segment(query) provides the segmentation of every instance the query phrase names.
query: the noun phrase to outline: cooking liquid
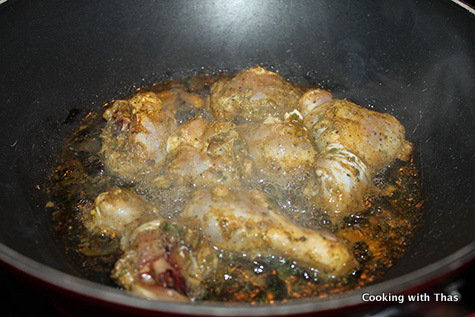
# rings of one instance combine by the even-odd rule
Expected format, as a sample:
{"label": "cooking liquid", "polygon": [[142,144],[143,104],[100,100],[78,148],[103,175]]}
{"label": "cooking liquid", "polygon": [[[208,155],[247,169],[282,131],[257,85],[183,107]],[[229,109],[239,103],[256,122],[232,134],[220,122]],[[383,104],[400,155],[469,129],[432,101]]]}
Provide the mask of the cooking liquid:
{"label": "cooking liquid", "polygon": [[[306,227],[332,232],[349,246],[362,267],[350,276],[331,283],[319,281],[318,272],[300,268],[296,263],[282,258],[269,256],[251,260],[241,255],[219,251],[222,264],[207,284],[208,294],[203,298],[194,298],[194,300],[240,301],[253,302],[272,302],[313,296],[325,298],[333,294],[363,287],[381,278],[397,259],[402,257],[413,235],[419,221],[422,202],[420,195],[420,178],[413,159],[408,162],[397,161],[374,176],[374,184],[382,191],[377,195],[367,195],[364,208],[336,223],[322,210],[313,207],[292,191],[283,197],[274,197],[286,215],[294,222]],[[61,242],[64,246],[68,257],[81,269],[83,276],[92,280],[110,285],[114,284],[109,275],[115,262],[121,254],[117,247],[119,242],[112,233],[102,232],[91,236],[82,225],[81,215],[92,206],[97,195],[114,187],[128,188],[143,196],[151,203],[157,206],[163,218],[176,218],[189,200],[189,192],[175,189],[150,189],[139,183],[128,183],[106,172],[98,154],[101,148],[101,132],[106,122],[99,113],[90,113],[64,146],[61,161],[54,173],[48,191],[52,199],[47,206],[52,213],[56,231]],[[158,92],[177,85],[183,85],[191,92],[206,96],[212,83],[226,75],[206,75],[159,83],[146,90]],[[179,125],[199,115],[211,121],[213,116],[202,106],[191,111],[177,112],[176,118]],[[263,190],[272,196],[272,190],[262,184],[257,189]]]}

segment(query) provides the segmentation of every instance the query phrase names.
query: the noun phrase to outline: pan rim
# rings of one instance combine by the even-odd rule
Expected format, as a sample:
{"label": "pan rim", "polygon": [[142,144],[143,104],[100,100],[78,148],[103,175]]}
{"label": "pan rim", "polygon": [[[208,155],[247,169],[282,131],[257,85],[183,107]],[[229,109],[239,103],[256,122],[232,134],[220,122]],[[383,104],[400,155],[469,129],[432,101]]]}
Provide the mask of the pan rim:
{"label": "pan rim", "polygon": [[364,304],[361,297],[364,293],[379,294],[385,293],[401,294],[459,269],[475,260],[475,241],[468,245],[428,266],[395,278],[381,282],[344,294],[340,294],[328,299],[318,299],[312,298],[296,300],[283,303],[265,304],[257,304],[253,305],[246,303],[197,302],[183,303],[147,300],[133,296],[113,287],[104,285],[60,271],[30,258],[1,243],[0,244],[0,261],[28,277],[52,287],[56,290],[61,290],[75,296],[94,300],[104,304],[109,304],[147,312],[179,313],[194,316],[205,315],[214,316],[218,315],[235,316],[245,315],[252,316],[257,316],[297,314],[338,310]]}

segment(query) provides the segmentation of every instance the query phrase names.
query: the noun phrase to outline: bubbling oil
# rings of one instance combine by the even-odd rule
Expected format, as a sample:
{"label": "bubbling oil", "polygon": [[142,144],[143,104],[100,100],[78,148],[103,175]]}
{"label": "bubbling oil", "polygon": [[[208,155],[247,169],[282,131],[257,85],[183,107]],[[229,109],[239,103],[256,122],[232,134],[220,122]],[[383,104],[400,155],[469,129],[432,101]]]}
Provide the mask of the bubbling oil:
{"label": "bubbling oil", "polygon": [[[354,290],[375,282],[382,277],[395,262],[403,256],[419,224],[422,201],[420,194],[420,175],[413,158],[406,162],[397,160],[373,177],[373,182],[380,191],[366,195],[364,207],[339,221],[335,220],[322,209],[312,206],[297,192],[289,190],[285,195],[274,195],[274,189],[267,184],[251,185],[272,196],[288,218],[299,225],[313,229],[330,231],[349,246],[360,265],[360,269],[349,276],[334,282],[321,281],[318,277],[318,272],[299,267],[297,263],[284,258],[269,256],[251,259],[239,254],[218,250],[221,266],[206,283],[206,296],[192,299],[254,303],[284,301],[298,298],[313,297],[327,298],[333,294]],[[109,276],[115,262],[122,255],[113,232],[95,232],[92,236],[82,225],[82,216],[94,203],[95,198],[101,193],[117,187],[131,189],[157,207],[162,217],[169,219],[177,218],[190,199],[190,191],[165,188],[150,188],[138,182],[128,182],[107,172],[99,154],[101,147],[101,133],[105,125],[102,114],[98,112],[89,114],[66,142],[58,165],[47,188],[51,199],[47,206],[52,214],[56,231],[68,257],[76,264],[86,278],[109,285],[115,284]],[[211,85],[228,74],[198,76],[162,82],[145,89],[156,92],[162,92],[174,87],[181,87],[205,98],[209,95]],[[178,109],[175,116],[178,126],[198,116],[213,122],[213,116],[206,107],[191,109]]]}

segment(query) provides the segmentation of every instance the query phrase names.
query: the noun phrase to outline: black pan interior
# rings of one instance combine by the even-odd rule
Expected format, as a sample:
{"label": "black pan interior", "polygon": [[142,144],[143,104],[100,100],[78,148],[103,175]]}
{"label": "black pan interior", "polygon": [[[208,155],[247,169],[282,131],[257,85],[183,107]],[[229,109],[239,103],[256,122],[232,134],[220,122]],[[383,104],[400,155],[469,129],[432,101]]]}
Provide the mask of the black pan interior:
{"label": "black pan interior", "polygon": [[450,1],[164,1],[137,2],[125,1],[10,1],[0,6],[0,211],[0,243],[34,260],[73,275],[79,271],[66,259],[51,233],[49,218],[44,209],[45,198],[40,188],[54,167],[64,139],[89,111],[101,109],[104,103],[161,80],[198,74],[238,70],[258,64],[278,72],[286,78],[331,89],[335,95],[396,116],[406,128],[407,138],[415,143],[416,157],[423,172],[424,222],[405,257],[392,268],[386,280],[428,266],[474,242],[475,200],[475,38],[473,34],[475,16]]}

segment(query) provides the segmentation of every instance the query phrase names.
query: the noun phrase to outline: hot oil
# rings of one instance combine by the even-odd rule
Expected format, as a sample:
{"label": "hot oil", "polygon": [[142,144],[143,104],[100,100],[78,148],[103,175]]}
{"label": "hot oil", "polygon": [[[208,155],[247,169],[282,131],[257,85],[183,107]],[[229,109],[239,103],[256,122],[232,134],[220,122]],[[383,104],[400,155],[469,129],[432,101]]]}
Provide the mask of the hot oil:
{"label": "hot oil", "polygon": [[[285,195],[273,197],[285,214],[296,223],[314,229],[331,231],[346,243],[353,252],[361,267],[350,276],[331,283],[321,281],[318,271],[300,267],[297,263],[282,258],[269,256],[256,259],[249,259],[241,255],[217,250],[223,265],[208,280],[205,286],[208,291],[206,296],[195,300],[239,301],[254,302],[273,302],[314,296],[324,298],[333,294],[359,288],[377,281],[405,252],[419,221],[422,201],[420,195],[420,177],[413,160],[407,162],[397,161],[377,174],[373,180],[376,189],[366,196],[364,208],[356,211],[338,222],[323,210],[313,207],[303,199],[297,190],[290,190]],[[114,284],[108,276],[115,262],[122,255],[117,246],[119,242],[112,232],[95,232],[91,235],[82,225],[83,216],[91,209],[98,194],[115,187],[128,188],[133,190],[159,209],[162,217],[170,219],[177,218],[189,200],[191,191],[187,189],[177,189],[166,185],[153,188],[137,182],[128,182],[107,173],[99,154],[101,146],[101,133],[105,123],[101,114],[91,113],[65,144],[60,163],[57,167],[48,190],[52,201],[47,205],[52,211],[56,231],[70,258],[81,270],[84,277],[106,284]],[[213,83],[225,75],[206,75],[159,83],[145,89],[156,92],[163,92],[178,86],[206,98]],[[198,116],[212,121],[212,116],[205,106],[198,109],[179,109],[175,115],[178,126]],[[273,195],[274,190],[265,184],[261,184],[256,188]]]}

